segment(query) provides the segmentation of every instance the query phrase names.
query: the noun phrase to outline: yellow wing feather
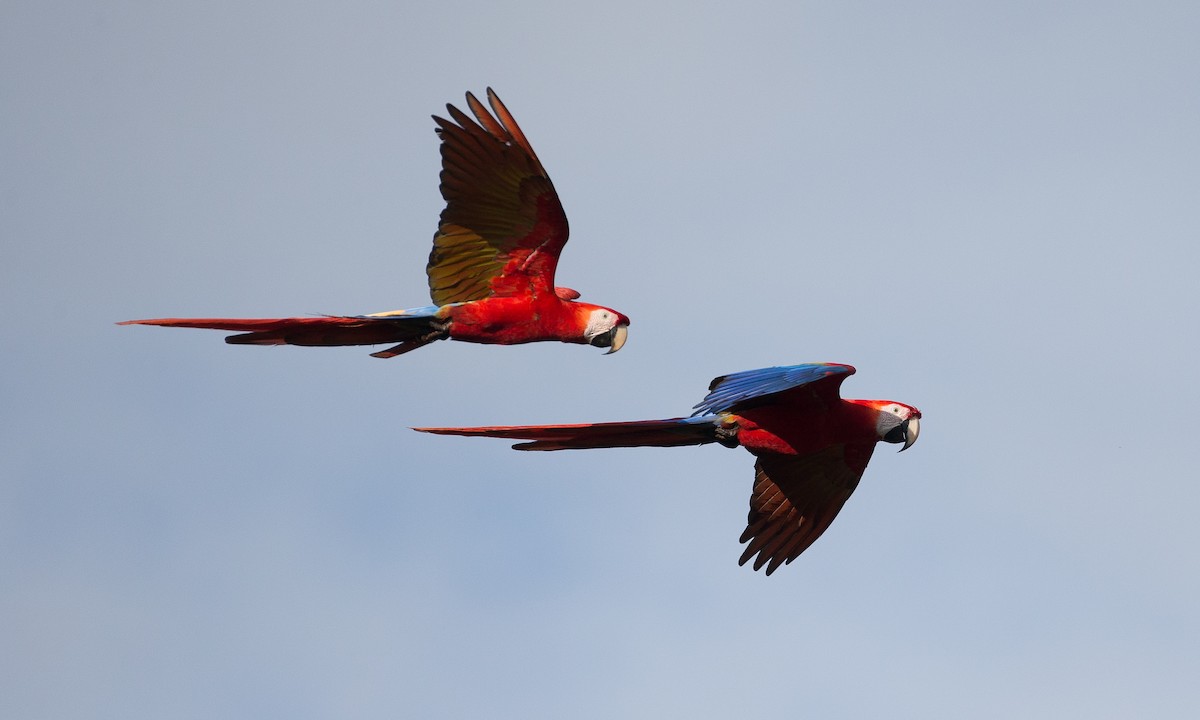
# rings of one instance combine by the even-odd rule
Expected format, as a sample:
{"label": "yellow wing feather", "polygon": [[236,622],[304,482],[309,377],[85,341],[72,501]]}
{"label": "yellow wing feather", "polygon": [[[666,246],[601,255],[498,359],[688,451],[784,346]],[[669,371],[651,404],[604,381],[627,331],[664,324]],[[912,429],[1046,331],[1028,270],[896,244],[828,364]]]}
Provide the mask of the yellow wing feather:
{"label": "yellow wing feather", "polygon": [[556,191],[524,134],[498,97],[489,88],[488,99],[495,116],[470,92],[466,101],[475,118],[448,104],[449,120],[434,116],[442,142],[441,192],[446,201],[427,267],[431,298],[436,305],[475,300],[494,295],[512,295],[553,288],[558,255],[567,239],[568,224]]}

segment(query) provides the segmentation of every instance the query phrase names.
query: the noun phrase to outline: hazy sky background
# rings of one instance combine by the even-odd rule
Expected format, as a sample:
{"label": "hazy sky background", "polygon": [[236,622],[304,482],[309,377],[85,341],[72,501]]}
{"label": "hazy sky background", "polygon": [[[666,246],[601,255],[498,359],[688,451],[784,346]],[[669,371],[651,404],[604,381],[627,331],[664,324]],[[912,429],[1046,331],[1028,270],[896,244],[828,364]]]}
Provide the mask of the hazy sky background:
{"label": "hazy sky background", "polygon": [[[0,5],[0,713],[7,718],[468,717],[1193,718],[1200,707],[1200,535],[1196,462],[1200,149],[1200,6],[1194,2],[524,3],[201,3],[25,1]],[[349,349],[227,347],[219,332],[114,326],[129,318],[377,312],[428,303],[424,266],[441,204],[432,114],[491,84],[511,107],[553,177],[573,226],[558,281],[634,319],[622,353],[550,343],[508,348],[444,343],[386,362]],[[418,435],[408,426],[622,420],[684,415],[717,374],[812,360],[855,364],[846,395],[909,402],[924,411],[921,442],[901,456],[882,446],[840,518],[806,555],[769,578],[736,565],[752,479],[752,457],[719,447],[522,454],[504,442]]]}

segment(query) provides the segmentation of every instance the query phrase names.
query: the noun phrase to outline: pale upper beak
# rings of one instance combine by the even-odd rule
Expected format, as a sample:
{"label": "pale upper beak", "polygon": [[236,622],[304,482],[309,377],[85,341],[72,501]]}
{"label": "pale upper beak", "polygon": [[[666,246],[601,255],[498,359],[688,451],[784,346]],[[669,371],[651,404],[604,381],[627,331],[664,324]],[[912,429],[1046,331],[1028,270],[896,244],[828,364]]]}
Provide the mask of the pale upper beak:
{"label": "pale upper beak", "polygon": [[616,352],[621,349],[627,340],[628,332],[628,324],[623,323],[615,326],[612,330],[605,334],[608,337],[610,349],[604,354],[611,354]]}
{"label": "pale upper beak", "polygon": [[914,444],[918,438],[920,426],[919,418],[915,416],[904,422],[904,444],[899,452],[906,450]]}

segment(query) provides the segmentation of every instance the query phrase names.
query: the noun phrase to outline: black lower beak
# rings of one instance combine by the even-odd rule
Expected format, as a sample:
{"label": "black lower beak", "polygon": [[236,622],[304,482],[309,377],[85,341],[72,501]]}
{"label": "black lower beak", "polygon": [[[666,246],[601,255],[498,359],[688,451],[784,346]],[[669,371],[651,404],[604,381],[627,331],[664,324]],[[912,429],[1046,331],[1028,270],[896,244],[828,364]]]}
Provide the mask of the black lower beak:
{"label": "black lower beak", "polygon": [[627,338],[628,328],[628,324],[619,324],[610,330],[595,337],[590,340],[589,344],[598,347],[610,347],[609,354],[620,350]]}
{"label": "black lower beak", "polygon": [[918,437],[920,429],[919,416],[913,416],[887,432],[883,438],[886,442],[898,444],[903,443],[902,451],[907,449],[915,443]]}

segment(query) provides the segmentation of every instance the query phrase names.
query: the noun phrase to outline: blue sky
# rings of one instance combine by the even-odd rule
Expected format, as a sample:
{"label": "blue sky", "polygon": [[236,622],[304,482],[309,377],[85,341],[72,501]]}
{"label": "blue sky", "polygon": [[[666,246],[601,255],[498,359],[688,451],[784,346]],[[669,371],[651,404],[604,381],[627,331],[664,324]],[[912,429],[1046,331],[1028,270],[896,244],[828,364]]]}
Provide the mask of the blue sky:
{"label": "blue sky", "polygon": [[[0,8],[0,359],[0,713],[7,717],[900,717],[927,718],[1192,717],[1200,703],[1195,451],[1200,144],[1200,8],[1193,3],[602,3],[343,3],[323,9],[280,3],[110,3],[92,7],[49,1]],[[217,332],[114,326],[117,320],[161,316],[259,316],[373,312],[427,304],[424,265],[440,205],[432,114],[490,85],[506,100],[553,177],[573,226],[558,281],[633,318],[622,353],[555,344],[502,348],[443,343],[388,362],[363,349],[229,348]],[[736,565],[752,476],[751,456],[719,447],[522,454],[502,442],[417,435],[408,426],[600,421],[684,415],[719,373],[811,360],[855,364],[846,395],[909,402],[924,411],[921,442],[902,456],[881,448],[840,518],[803,557],[769,578]]]}

